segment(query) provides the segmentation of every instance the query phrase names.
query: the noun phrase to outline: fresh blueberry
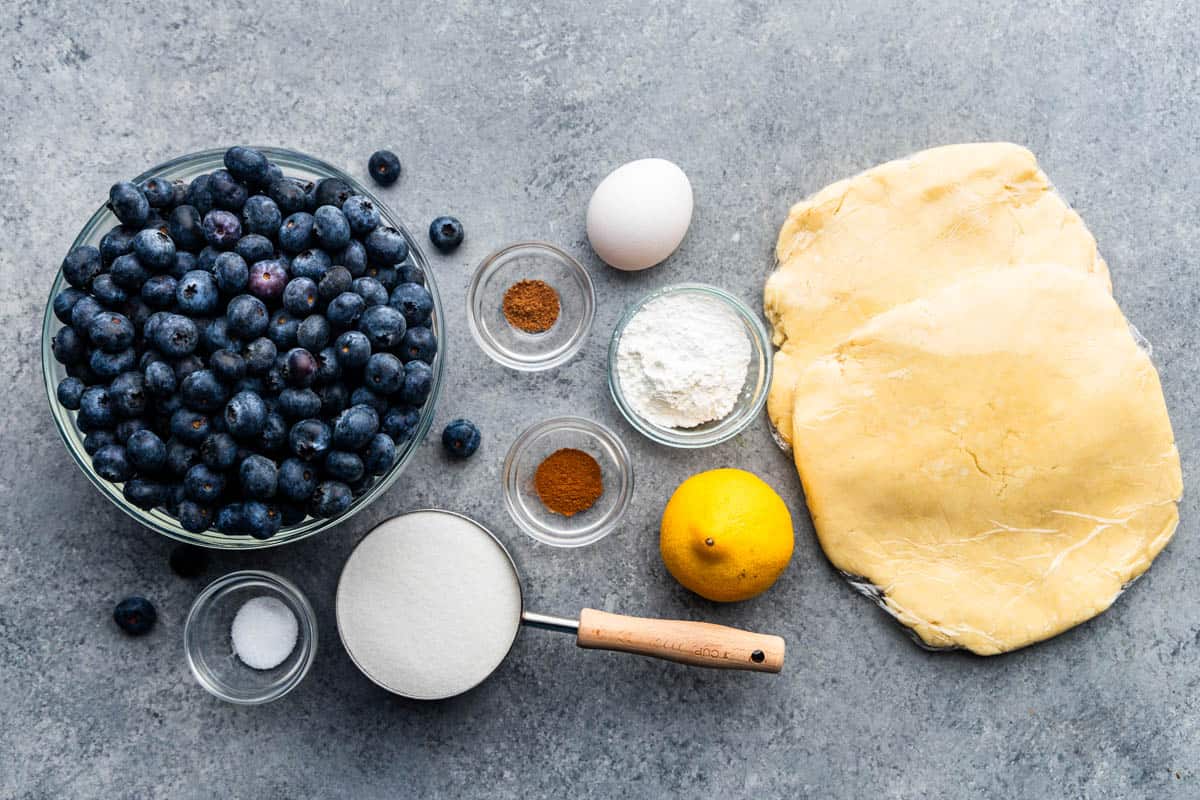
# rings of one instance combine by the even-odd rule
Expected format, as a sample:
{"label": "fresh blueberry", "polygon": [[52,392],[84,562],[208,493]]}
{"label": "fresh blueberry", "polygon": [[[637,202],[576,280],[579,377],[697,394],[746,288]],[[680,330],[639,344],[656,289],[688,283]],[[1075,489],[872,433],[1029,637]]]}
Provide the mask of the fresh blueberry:
{"label": "fresh blueberry", "polygon": [[56,360],[65,365],[72,365],[80,362],[87,356],[87,348],[85,340],[72,327],[64,327],[55,334],[51,343],[52,352]]}
{"label": "fresh blueberry", "polygon": [[199,331],[192,319],[176,314],[167,314],[155,328],[152,343],[156,349],[168,358],[179,358],[192,353],[197,347],[199,340]]}
{"label": "fresh blueberry", "polygon": [[144,381],[147,392],[156,397],[164,397],[173,393],[176,388],[176,378],[173,370],[168,363],[160,361],[147,365],[144,371]]}
{"label": "fresh blueberry", "polygon": [[314,282],[320,280],[331,265],[330,257],[323,250],[315,248],[309,248],[295,255],[292,261],[290,271],[293,276],[311,278]]}
{"label": "fresh blueberry", "polygon": [[176,245],[170,236],[165,232],[156,228],[148,228],[141,231],[133,238],[133,252],[144,266],[152,271],[164,271],[170,269],[175,262],[176,252]]}
{"label": "fresh blueberry", "polygon": [[170,432],[173,437],[191,446],[199,446],[211,431],[209,418],[203,414],[187,408],[180,408],[170,416]]}
{"label": "fresh blueberry", "polygon": [[213,273],[217,287],[223,293],[227,295],[238,294],[246,289],[249,277],[249,268],[245,259],[236,252],[227,251],[220,254],[214,264]]}
{"label": "fresh blueberry", "polygon": [[322,387],[318,392],[322,401],[321,415],[327,418],[335,416],[349,405],[349,395],[343,383],[331,383]]}
{"label": "fresh blueberry", "polygon": [[82,396],[87,386],[80,379],[73,377],[67,377],[58,384],[56,392],[57,398],[60,404],[65,408],[69,410],[79,410]]}
{"label": "fresh blueberry", "polygon": [[386,267],[374,266],[369,266],[367,272],[367,276],[378,282],[385,290],[389,292],[397,286],[399,282],[399,274],[397,268],[390,266]]}
{"label": "fresh blueberry", "polygon": [[347,219],[342,210],[333,206],[326,205],[317,208],[314,214],[314,234],[320,246],[330,251],[336,251],[346,246],[351,238],[351,228]]}
{"label": "fresh blueberry", "polygon": [[316,207],[331,205],[339,209],[349,197],[355,195],[354,190],[344,181],[338,178],[322,178],[317,184],[313,196]]}
{"label": "fresh blueberry", "polygon": [[166,485],[139,477],[135,477],[126,481],[123,487],[123,495],[125,499],[135,506],[144,510],[151,509],[162,504],[166,496]]}
{"label": "fresh blueberry", "polygon": [[276,236],[282,221],[282,214],[276,203],[266,195],[255,195],[248,198],[242,211],[243,228],[247,233],[268,236]]}
{"label": "fresh blueberry", "polygon": [[211,371],[222,383],[233,384],[246,374],[246,363],[241,355],[231,350],[223,349],[213,352],[209,359],[209,366]]}
{"label": "fresh blueberry", "polygon": [[457,458],[466,458],[475,453],[479,446],[481,437],[479,430],[474,423],[466,419],[455,419],[446,425],[443,431],[442,438],[443,446],[448,454]]}
{"label": "fresh blueberry", "polygon": [[133,468],[128,459],[125,448],[118,444],[109,444],[99,449],[92,457],[93,468],[98,475],[106,480],[116,483],[122,482],[130,478],[133,474]]}
{"label": "fresh blueberry", "polygon": [[331,432],[329,426],[318,419],[305,419],[292,426],[288,438],[291,451],[300,458],[306,461],[311,461],[322,456],[329,450],[331,442]]}
{"label": "fresh blueberry", "polygon": [[450,216],[441,216],[434,219],[430,224],[429,235],[431,242],[438,250],[444,254],[452,252],[461,244],[464,238],[464,228],[460,221]]}
{"label": "fresh blueberry", "polygon": [[247,440],[260,435],[263,431],[268,412],[262,399],[258,394],[248,391],[241,391],[234,395],[225,406],[223,417],[227,428],[230,434],[239,439]]}
{"label": "fresh blueberry", "polygon": [[368,162],[368,171],[375,182],[382,186],[389,186],[393,184],[399,179],[401,172],[401,164],[397,156],[389,150],[378,150],[371,155]]}
{"label": "fresh blueberry", "polygon": [[93,455],[106,445],[118,443],[114,433],[109,430],[98,429],[87,433],[84,438],[83,445],[86,453]]}
{"label": "fresh blueberry", "polygon": [[225,152],[223,161],[226,169],[239,181],[252,184],[263,184],[268,178],[270,164],[266,156],[256,149],[242,146],[235,146],[230,148]]}
{"label": "fresh blueberry", "polygon": [[154,606],[145,598],[138,596],[131,596],[118,603],[113,612],[113,618],[116,624],[126,633],[133,636],[139,636],[149,632],[155,623],[157,616]]}
{"label": "fresh blueberry", "polygon": [[106,311],[92,317],[88,327],[88,336],[93,345],[105,351],[113,353],[125,350],[133,344],[135,333],[135,329],[131,321],[122,314]]}
{"label": "fresh blueberry", "polygon": [[235,464],[238,453],[238,447],[235,440],[228,432],[210,433],[199,446],[199,454],[203,463],[218,471],[226,471]]}
{"label": "fresh blueberry", "polygon": [[317,366],[316,360],[311,352],[301,347],[291,348],[287,353],[284,368],[284,378],[290,385],[302,388],[310,386],[314,379]]}
{"label": "fresh blueberry", "polygon": [[339,336],[335,344],[338,362],[342,366],[349,369],[355,369],[365,366],[372,353],[370,342],[364,334],[358,331],[346,331]]}
{"label": "fresh blueberry", "polygon": [[324,481],[317,485],[311,497],[309,509],[313,516],[329,518],[338,516],[348,510],[353,500],[352,490],[346,484],[336,481]]}
{"label": "fresh blueberry", "polygon": [[88,363],[93,373],[103,380],[111,380],[123,372],[129,371],[135,367],[137,359],[137,352],[132,348],[115,353],[111,353],[101,350],[93,350]]}
{"label": "fresh blueberry", "polygon": [[381,431],[397,442],[404,442],[411,437],[420,419],[420,412],[416,408],[401,406],[394,406],[389,408],[382,418],[381,423]]}
{"label": "fresh blueberry", "polygon": [[203,174],[195,178],[189,183],[185,203],[193,207],[202,216],[215,207],[211,184],[211,175]]}
{"label": "fresh blueberry", "polygon": [[404,371],[403,387],[400,391],[400,398],[402,402],[411,405],[418,406],[423,404],[431,391],[432,381],[432,371],[429,365],[422,361],[408,361],[403,365]]}
{"label": "fresh blueberry", "polygon": [[177,286],[177,280],[170,275],[156,275],[149,278],[142,286],[140,296],[150,307],[157,309],[168,309],[175,301],[175,294]]}
{"label": "fresh blueberry", "polygon": [[289,349],[296,345],[299,320],[283,311],[277,311],[273,316],[267,332],[268,337],[273,341],[280,350]]}
{"label": "fresh blueberry", "polygon": [[205,464],[199,463],[189,468],[184,479],[184,485],[188,497],[200,503],[212,503],[219,499],[225,488],[225,477]]}
{"label": "fresh blueberry", "polygon": [[289,214],[304,210],[305,206],[305,194],[304,187],[294,179],[285,177],[272,181],[267,189],[267,194],[276,204],[282,213]]}
{"label": "fresh blueberry", "polygon": [[267,259],[253,263],[250,267],[247,288],[251,294],[266,302],[273,303],[280,298],[289,280],[289,275],[286,263],[278,259]]}
{"label": "fresh blueberry", "polygon": [[[178,506],[178,515],[181,526],[186,530],[195,533],[205,532],[213,525],[213,515],[211,507],[188,500],[184,500]],[[176,553],[180,549],[177,547],[170,556],[170,565],[173,571],[185,577],[193,577],[203,571],[202,567],[191,574],[191,567],[186,567],[187,572],[183,571],[185,567],[176,563]],[[207,552],[199,548],[193,548],[202,553]],[[186,544],[179,547],[188,547]]]}
{"label": "fresh blueberry", "polygon": [[[251,233],[241,237],[235,246],[234,251],[248,263],[252,263],[270,258],[274,255],[274,245],[268,236]],[[273,230],[270,235],[274,235],[277,231]]]}
{"label": "fresh blueberry", "polygon": [[203,219],[203,229],[206,242],[215,249],[222,250],[232,249],[242,234],[241,224],[236,215],[226,210],[216,209],[207,213]]}
{"label": "fresh blueberry", "polygon": [[426,288],[417,284],[409,283],[400,283],[391,293],[389,305],[402,313],[408,325],[413,326],[421,326],[430,316],[433,309],[433,303],[432,296]]}
{"label": "fresh blueberry", "polygon": [[[210,246],[205,246],[196,257],[196,262],[194,268],[214,272],[216,260],[222,251]],[[176,276],[181,278],[181,275]]]}
{"label": "fresh blueberry", "polygon": [[300,459],[290,457],[281,463],[278,473],[278,493],[289,500],[296,502],[306,502],[317,485],[316,469]]}
{"label": "fresh blueberry", "polygon": [[286,419],[297,420],[319,417],[321,411],[321,398],[315,391],[305,388],[288,387],[279,394],[279,411]]}
{"label": "fresh blueberry", "polygon": [[280,529],[282,523],[280,514],[277,508],[258,501],[249,501],[243,504],[243,520],[248,534],[254,538],[262,540],[268,539]]}
{"label": "fresh blueberry", "polygon": [[132,226],[142,226],[149,219],[151,210],[150,205],[143,191],[137,186],[130,182],[119,182],[111,187],[109,193],[109,207],[122,224]]}
{"label": "fresh blueberry", "polygon": [[332,255],[332,260],[334,264],[343,266],[351,273],[352,277],[359,277],[365,274],[368,264],[367,253],[364,245],[355,238],[343,249]]}
{"label": "fresh blueberry", "polygon": [[[104,273],[96,277],[93,281],[91,290],[94,297],[107,307],[111,308],[119,306],[129,299],[125,290],[118,286],[112,273]],[[125,256],[121,258],[131,258],[131,256]]]}
{"label": "fresh blueberry", "polygon": [[99,249],[103,264],[110,264],[118,257],[132,251],[132,240],[140,229],[136,227],[117,225],[105,233],[100,242]]}
{"label": "fresh blueberry", "polygon": [[246,345],[243,355],[246,361],[246,368],[249,375],[261,375],[271,368],[277,355],[277,347],[269,338],[261,337],[250,342]]}
{"label": "fresh blueberry", "polygon": [[177,439],[172,438],[167,441],[167,468],[170,473],[180,477],[184,476],[195,464],[199,463],[199,455],[196,449]]}
{"label": "fresh blueberry", "polygon": [[334,450],[327,455],[324,465],[325,474],[336,480],[351,483],[362,477],[365,471],[362,459],[357,454]]}
{"label": "fresh blueberry", "polygon": [[437,343],[435,335],[430,328],[421,326],[408,328],[404,335],[399,350],[399,354],[402,360],[406,362],[416,360],[432,363],[437,351]]}
{"label": "fresh blueberry", "polygon": [[206,323],[201,331],[200,352],[211,354],[219,350],[239,351],[241,347],[241,342],[239,338],[234,336],[230,328],[227,316],[222,315],[213,318]]}
{"label": "fresh blueberry", "polygon": [[287,253],[298,253],[311,246],[314,236],[314,219],[312,215],[303,211],[298,211],[288,216],[278,229],[277,236],[281,248]]}
{"label": "fresh blueberry", "polygon": [[407,263],[398,268],[398,277],[400,283],[411,283],[424,286],[426,282],[425,274],[422,268],[412,263]]}
{"label": "fresh blueberry", "polygon": [[271,412],[267,415],[262,434],[258,439],[259,450],[269,453],[276,453],[287,447],[289,430],[286,422],[280,414]]}
{"label": "fresh blueberry", "polygon": [[76,332],[85,335],[92,317],[104,310],[100,303],[94,297],[86,296],[77,301],[72,307],[70,325]]}
{"label": "fresh blueberry", "polygon": [[242,461],[239,470],[239,480],[245,497],[261,499],[268,499],[274,496],[277,490],[277,468],[275,462],[263,455],[253,454]]}
{"label": "fresh blueberry", "polygon": [[354,280],[348,269],[343,266],[331,266],[320,279],[318,286],[318,298],[323,302],[327,303],[341,293],[352,290]]}
{"label": "fresh blueberry", "polygon": [[214,521],[214,526],[223,533],[230,534],[241,534],[246,532],[246,524],[244,512],[244,507],[242,503],[232,503],[221,507],[218,511]]}
{"label": "fresh blueberry", "polygon": [[230,332],[236,337],[246,340],[253,339],[262,335],[270,324],[270,316],[264,303],[257,297],[250,295],[238,295],[230,300],[227,306],[226,313]]}
{"label": "fresh blueberry", "polygon": [[237,212],[241,210],[246,201],[248,193],[245,187],[229,172],[223,169],[219,169],[210,174],[208,186],[212,194],[213,204],[215,208],[231,212]]}
{"label": "fresh blueberry", "polygon": [[325,317],[319,314],[312,314],[300,322],[297,331],[297,344],[313,353],[320,352],[328,343],[331,336],[331,328]]}
{"label": "fresh blueberry", "polygon": [[282,301],[285,311],[297,317],[302,318],[314,312],[319,302],[319,295],[317,283],[309,277],[295,277],[286,285],[282,297]]}
{"label": "fresh blueberry", "polygon": [[353,405],[338,415],[334,423],[332,441],[333,446],[341,450],[356,451],[364,447],[379,430],[379,417],[376,410],[366,405]]}
{"label": "fresh blueberry", "polygon": [[217,281],[211,273],[201,270],[193,270],[185,275],[177,284],[176,301],[179,310],[190,316],[201,316],[210,314],[218,309],[220,302],[220,292]]}
{"label": "fresh blueberry", "polygon": [[170,237],[174,242],[177,250],[184,251],[196,251],[201,249],[206,242],[201,215],[197,209],[190,205],[180,205],[173,209],[168,216],[168,232]]}
{"label": "fresh blueberry", "polygon": [[374,353],[369,358],[365,367],[364,376],[367,386],[377,393],[383,395],[391,395],[401,390],[406,381],[405,366],[397,357],[389,353]]}
{"label": "fresh blueberry", "polygon": [[366,305],[362,297],[352,292],[343,292],[330,301],[326,311],[326,316],[333,327],[343,329],[354,327],[365,309]]}
{"label": "fresh blueberry", "polygon": [[152,208],[159,209],[169,207],[174,203],[175,193],[174,186],[167,178],[153,177],[143,182],[140,187],[149,204]]}
{"label": "fresh blueberry", "polygon": [[82,290],[72,287],[68,287],[57,294],[54,299],[53,304],[54,315],[64,324],[70,324],[71,318],[71,312],[75,304],[81,299],[87,296]]}
{"label": "fresh blueberry", "polygon": [[373,230],[367,237],[365,243],[368,259],[368,264],[381,267],[392,266],[405,260],[408,256],[409,248],[407,243],[402,234],[395,228],[388,226],[380,226]]}
{"label": "fresh blueberry", "polygon": [[136,371],[120,373],[111,383],[108,390],[111,406],[116,416],[124,418],[136,418],[142,416],[146,410],[147,400],[147,395],[142,374]]}
{"label": "fresh blueberry", "polygon": [[[356,195],[346,200],[341,210],[352,234],[359,237],[366,236],[380,224],[381,218],[378,210],[370,199],[362,195]],[[350,240],[347,236],[347,241],[337,247],[343,247]]]}
{"label": "fresh blueberry", "polygon": [[383,433],[379,433],[372,437],[365,450],[363,457],[363,462],[366,473],[370,475],[381,475],[387,472],[392,466],[395,460],[396,452],[396,446],[392,438]]}
{"label": "fresh blueberry", "polygon": [[375,411],[377,418],[387,412],[388,404],[386,398],[374,392],[365,386],[359,386],[352,391],[349,402],[351,407],[360,405],[369,407]]}
{"label": "fresh blueberry", "polygon": [[354,280],[352,286],[355,293],[362,297],[367,306],[374,306],[387,305],[389,301],[389,294],[387,289],[374,277],[363,276]]}
{"label": "fresh blueberry", "polygon": [[404,314],[388,305],[376,305],[366,309],[361,316],[357,327],[368,339],[373,351],[391,350],[400,344],[407,329]]}
{"label": "fresh blueberry", "polygon": [[126,442],[126,455],[134,468],[144,475],[153,475],[159,473],[166,465],[166,445],[158,435],[150,430],[140,430],[131,435]]}
{"label": "fresh blueberry", "polygon": [[61,267],[64,277],[71,285],[81,289],[86,289],[94,278],[101,273],[103,266],[101,251],[91,245],[84,245],[72,249],[63,260]]}

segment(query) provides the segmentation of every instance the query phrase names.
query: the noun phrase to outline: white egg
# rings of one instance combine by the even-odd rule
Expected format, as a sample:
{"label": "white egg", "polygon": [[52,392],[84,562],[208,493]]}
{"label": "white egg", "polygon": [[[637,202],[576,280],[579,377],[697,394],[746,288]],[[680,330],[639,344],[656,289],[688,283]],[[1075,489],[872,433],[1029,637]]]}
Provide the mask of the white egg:
{"label": "white egg", "polygon": [[664,159],[650,158],[626,163],[609,174],[596,188],[588,205],[586,223],[588,238],[596,254],[609,265],[622,270],[640,270],[654,266],[669,257],[680,245],[689,227],[693,210],[693,196],[691,184],[684,172],[675,164]]}

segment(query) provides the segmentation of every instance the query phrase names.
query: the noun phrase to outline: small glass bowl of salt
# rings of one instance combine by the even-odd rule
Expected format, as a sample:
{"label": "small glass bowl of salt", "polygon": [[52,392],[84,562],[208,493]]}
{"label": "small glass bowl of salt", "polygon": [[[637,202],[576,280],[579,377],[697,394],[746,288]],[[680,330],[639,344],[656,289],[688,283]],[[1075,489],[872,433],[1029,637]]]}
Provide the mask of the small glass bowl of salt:
{"label": "small glass bowl of salt", "polygon": [[184,626],[185,651],[190,669],[199,684],[212,695],[229,702],[246,705],[267,703],[285,695],[303,680],[315,658],[318,639],[315,612],[303,593],[290,581],[267,571],[245,570],[228,574],[210,584],[194,601]]}

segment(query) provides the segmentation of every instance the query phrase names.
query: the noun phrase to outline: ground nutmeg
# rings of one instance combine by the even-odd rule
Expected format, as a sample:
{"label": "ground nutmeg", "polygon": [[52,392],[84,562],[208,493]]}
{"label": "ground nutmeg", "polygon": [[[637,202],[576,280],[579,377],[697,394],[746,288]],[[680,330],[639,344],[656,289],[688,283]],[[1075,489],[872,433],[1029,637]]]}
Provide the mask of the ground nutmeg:
{"label": "ground nutmeg", "polygon": [[549,330],[556,322],[560,313],[560,301],[557,292],[546,282],[539,280],[522,280],[507,288],[502,303],[502,311],[509,324],[523,331],[531,333],[540,333]]}
{"label": "ground nutmeg", "polygon": [[554,513],[569,517],[590,508],[603,493],[603,482],[600,466],[592,456],[580,449],[564,448],[556,451],[540,463],[534,477],[534,485],[540,499],[547,509]]}

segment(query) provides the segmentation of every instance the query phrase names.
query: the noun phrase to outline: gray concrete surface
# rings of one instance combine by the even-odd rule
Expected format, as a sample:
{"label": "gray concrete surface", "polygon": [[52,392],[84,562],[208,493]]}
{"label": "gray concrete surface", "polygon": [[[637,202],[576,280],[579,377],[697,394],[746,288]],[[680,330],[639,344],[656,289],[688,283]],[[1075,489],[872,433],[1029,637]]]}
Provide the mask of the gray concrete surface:
{"label": "gray concrete surface", "polygon": [[[791,202],[837,177],[926,146],[987,138],[1026,143],[1097,235],[1124,310],[1154,345],[1187,476],[1197,471],[1196,404],[1200,139],[1200,17],[1193,3],[836,0],[828,3],[442,3],[425,7],[318,3],[271,11],[251,5],[7,2],[0,13],[0,322],[4,393],[0,456],[0,798],[602,797],[1179,798],[1200,796],[1200,622],[1196,493],[1186,496],[1178,536],[1150,572],[1105,615],[1050,642],[997,659],[926,653],[833,574],[816,545],[789,460],[774,449],[764,421],[728,445],[689,454],[651,446],[620,420],[604,389],[605,339],[623,306],[648,289],[684,279],[712,281],[757,304],[776,230]],[[454,256],[433,258],[449,312],[451,366],[436,425],[463,414],[481,423],[486,443],[470,463],[449,464],[431,437],[399,484],[368,511],[326,537],[263,553],[216,556],[203,578],[180,580],[165,565],[171,543],[133,525],[87,484],[53,433],[38,369],[38,329],[51,277],[72,237],[111,183],[182,152],[241,142],[273,143],[311,152],[365,178],[365,157],[381,145],[397,150],[407,172],[384,198],[415,230],[447,211],[466,222],[467,244]],[[585,605],[637,613],[701,618],[777,632],[789,640],[789,664],[781,677],[706,672],[620,655],[576,651],[567,638],[525,630],[499,673],[474,693],[426,706],[389,697],[356,673],[334,634],[331,599],[340,565],[357,539],[384,516],[430,504],[463,511],[494,527],[525,569],[531,607],[569,615]],[[211,699],[192,682],[183,659],[180,628],[191,599],[213,577],[244,566],[272,569],[297,581],[315,602],[323,628],[320,655],[306,683],[270,707],[236,708]],[[656,554],[657,517],[672,488],[690,473],[723,464],[753,469],[787,497],[798,525],[795,561],[775,589],[753,602],[717,607],[687,594],[667,576]],[[638,476],[634,505],[621,532],[578,553],[539,546],[516,530],[502,509],[498,474],[506,447],[529,421],[577,411],[615,427],[633,448]],[[595,328],[582,355],[552,374],[516,375],[488,361],[466,331],[463,295],[471,268],[493,247],[530,236],[562,244],[587,264],[600,296]],[[613,166],[644,155],[675,159],[696,186],[696,217],[681,251],[647,274],[621,276],[599,263],[586,248],[582,214],[592,186]],[[132,591],[148,594],[162,613],[157,630],[140,641],[123,638],[108,618],[114,602]]]}

